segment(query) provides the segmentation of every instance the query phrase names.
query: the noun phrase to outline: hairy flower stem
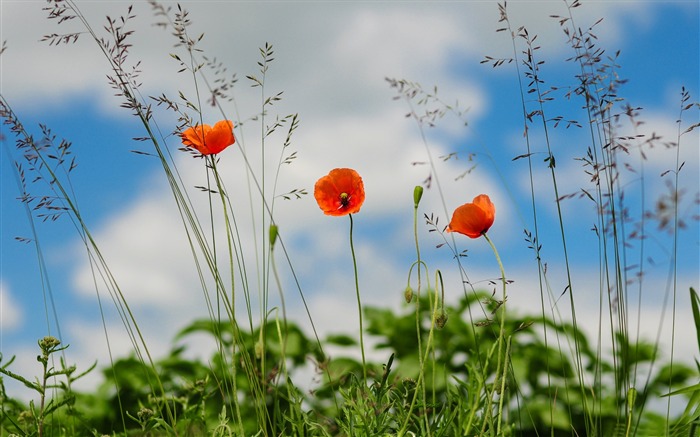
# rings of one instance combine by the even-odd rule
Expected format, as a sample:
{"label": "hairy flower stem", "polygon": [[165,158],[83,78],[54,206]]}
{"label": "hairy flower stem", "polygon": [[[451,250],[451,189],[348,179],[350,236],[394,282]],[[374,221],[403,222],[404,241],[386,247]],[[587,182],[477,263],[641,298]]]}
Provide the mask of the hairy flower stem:
{"label": "hairy flower stem", "polygon": [[[482,233],[484,237],[489,244],[494,254],[500,269],[501,279],[503,285],[502,300],[499,306],[500,314],[500,323],[498,339],[498,360],[495,375],[500,378],[503,385],[505,380],[507,365],[507,356],[504,356],[503,351],[505,336],[505,308],[507,295],[506,292],[506,278],[504,268],[498,252],[495,246],[486,233]],[[503,391],[506,387],[502,385],[500,394],[501,400],[497,420],[498,420],[496,436],[500,433],[502,406],[502,401],[504,397]],[[493,397],[496,390],[496,384],[489,394],[489,404],[493,401]],[[497,379],[495,383],[499,381]]]}
{"label": "hairy flower stem", "polygon": [[[409,283],[408,287],[410,287],[410,277],[413,266],[415,266],[417,271],[417,285],[415,299],[416,334],[418,350],[419,368],[419,376],[412,400],[408,412],[412,412],[418,397],[419,393],[422,395],[423,405],[427,405],[427,401],[425,385],[423,382],[424,376],[425,360],[423,356],[421,324],[420,315],[420,306],[422,283],[421,268],[426,267],[421,257],[417,226],[418,218],[418,206],[423,189],[418,185],[414,191],[414,203],[413,226],[414,238],[416,249],[416,257],[417,259],[409,271]],[[430,343],[432,340],[436,311],[432,311],[431,325],[428,344],[426,348],[426,359],[430,348]],[[412,415],[408,413],[402,427],[397,435],[404,436]],[[426,428],[429,436],[432,434],[429,426],[429,418],[426,413],[424,416]],[[428,280],[428,290],[431,288]],[[436,299],[438,294],[435,293]],[[435,307],[437,307],[436,301]]]}
{"label": "hairy flower stem", "polygon": [[[423,190],[422,186],[417,186],[414,191],[414,207],[413,222],[414,238],[416,249],[417,276],[416,317],[416,322],[418,353],[420,372],[421,379],[423,375],[425,367],[425,361],[422,356],[421,332],[420,325],[420,294],[422,285],[421,280],[421,269],[422,265],[421,258],[417,227],[418,217],[418,207]],[[422,395],[423,404],[427,406],[425,384],[416,387],[416,392],[411,404],[412,409],[416,400],[416,396],[419,390]],[[429,419],[427,414],[424,415],[426,427],[428,431],[428,435],[430,435]],[[431,326],[431,338],[434,325],[434,317],[433,315]],[[430,349],[430,345],[427,346],[426,353]],[[409,413],[408,417],[412,416]]]}
{"label": "hairy flower stem", "polygon": [[353,219],[352,214],[349,214],[350,222],[350,247],[352,256],[354,272],[356,295],[358,307],[359,324],[360,332],[360,344],[362,357],[363,379],[365,389],[367,385],[367,375],[364,342],[363,318],[361,300],[359,286],[358,272],[353,240]]}

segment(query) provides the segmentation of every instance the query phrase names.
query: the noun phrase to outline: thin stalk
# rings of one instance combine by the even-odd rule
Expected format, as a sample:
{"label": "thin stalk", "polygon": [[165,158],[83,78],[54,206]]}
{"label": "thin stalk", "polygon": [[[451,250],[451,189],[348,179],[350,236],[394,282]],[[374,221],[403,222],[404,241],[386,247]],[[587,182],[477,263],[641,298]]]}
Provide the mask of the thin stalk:
{"label": "thin stalk", "polygon": [[[669,367],[670,367],[669,375],[673,375],[675,345],[677,298],[677,276],[679,216],[678,210],[679,194],[678,186],[679,180],[679,175],[682,165],[680,161],[680,156],[681,136],[683,135],[681,122],[684,109],[685,100],[685,89],[683,89],[680,114],[679,113],[678,131],[676,151],[676,159],[674,171],[673,216],[673,236],[671,266],[672,282],[672,313],[671,336],[670,359]],[[668,435],[669,429],[669,420],[671,412],[671,396],[668,396],[666,412],[666,432]],[[669,390],[671,385],[671,376],[669,376]]]}
{"label": "thin stalk", "polygon": [[[415,309],[417,342],[420,374],[424,373],[424,361],[422,355],[422,341],[420,317],[420,306],[421,302],[420,298],[422,285],[421,268],[424,264],[421,260],[420,248],[417,228],[418,208],[423,192],[423,187],[419,185],[414,188],[413,196],[414,200],[413,225],[414,239],[416,251],[416,263],[414,264],[417,268],[417,292]],[[417,386],[414,395],[408,417],[409,417],[416,399],[416,398],[419,389],[422,395],[424,405],[427,405],[427,397],[425,388],[425,384]],[[426,428],[430,434],[429,420],[428,415],[424,415]],[[410,280],[410,271],[409,273],[409,282]]]}
{"label": "thin stalk", "polygon": [[[419,358],[423,364],[428,358],[434,336],[434,332],[437,321],[438,314],[437,310],[438,304],[438,293],[435,289],[435,297],[434,301],[431,301],[431,322],[425,352],[425,356],[421,358],[422,350],[419,354]],[[417,399],[417,393],[420,386],[424,384],[424,373],[423,368],[421,368],[416,386],[416,390],[413,397],[407,416],[401,429],[397,435],[401,436],[405,435],[413,408]],[[436,271],[436,287],[440,286],[443,289],[442,276],[440,270]],[[430,428],[426,417],[426,430],[430,436]],[[425,391],[424,393],[424,402],[425,400]]]}
{"label": "thin stalk", "polygon": [[[217,190],[219,194],[225,221],[226,237],[229,259],[230,280],[231,282],[229,314],[230,319],[234,321],[236,317],[235,312],[235,276],[233,248],[230,218],[229,217],[227,207],[228,203],[228,197],[225,191],[218,171],[216,165],[216,157],[211,156],[207,158],[209,162],[209,166],[215,179]],[[240,421],[242,417],[238,400],[237,379],[237,371],[235,361],[230,365],[232,373],[231,384],[232,393],[229,394],[232,398],[236,414]],[[217,307],[221,296],[225,291],[225,289],[220,288],[220,284],[217,280]],[[212,234],[212,241],[214,261],[214,267],[217,267],[215,244],[216,240]],[[232,343],[232,357],[236,356],[236,342]],[[214,233],[215,226],[212,218],[212,233]]]}
{"label": "thin stalk", "polygon": [[[507,371],[509,367],[509,358],[511,347],[511,341],[512,337],[508,336],[506,343],[506,349],[503,370],[500,376],[501,378],[500,397],[499,401],[498,418],[501,419],[503,412],[503,408],[505,396],[506,381]],[[501,425],[502,421],[498,420],[496,435],[501,435]]]}
{"label": "thin stalk", "polygon": [[[543,319],[546,319],[544,288],[543,283],[544,269],[540,251],[540,244],[539,225],[536,204],[536,192],[534,178],[532,151],[528,125],[528,120],[526,116],[523,117],[523,131],[527,134],[523,137],[526,144],[529,184],[534,234],[532,247],[535,252],[538,270],[538,283],[540,294],[540,307]],[[517,61],[515,65],[519,91],[521,108],[523,115],[527,114],[526,102],[522,77],[519,64]],[[549,354],[545,357],[547,380],[547,388],[549,397],[552,397],[552,382],[550,372]],[[508,30],[511,35],[515,35],[512,29],[509,19],[505,12],[505,4],[504,6],[504,19],[507,24]],[[549,342],[547,329],[543,329],[543,337],[545,348],[549,348]],[[511,37],[514,59],[518,58],[515,37]],[[549,414],[551,422],[553,421],[554,411],[550,408]],[[552,428],[551,435],[554,436],[554,428]]]}
{"label": "thin stalk", "polygon": [[[482,233],[483,236],[490,246],[498,263],[501,275],[501,280],[503,285],[502,300],[498,309],[500,312],[500,323],[498,339],[498,355],[496,371],[496,375],[500,375],[502,367],[507,368],[506,364],[507,358],[502,354],[503,350],[505,334],[505,308],[507,295],[506,286],[506,278],[504,268],[498,252],[495,246],[486,233]],[[494,386],[489,395],[489,412],[491,407],[490,407],[496,387]],[[501,421],[501,415],[502,411],[499,408],[497,430],[500,431]],[[504,394],[502,390],[501,392],[500,397],[503,398]],[[505,376],[505,371],[503,373]]]}
{"label": "thin stalk", "polygon": [[[421,281],[421,260],[420,247],[418,237],[417,227],[418,205],[423,191],[421,186],[414,188],[414,205],[413,224],[414,238],[416,250],[417,276],[416,320],[417,342],[419,353],[418,355],[419,359],[420,375],[423,375],[425,367],[425,361],[422,356],[421,332],[420,325],[420,296],[422,284]],[[424,405],[427,405],[427,399],[426,395],[425,384],[416,387],[416,394],[419,389],[422,395]],[[430,436],[429,418],[427,414],[424,415],[426,428]],[[412,408],[415,401],[415,394],[411,407]],[[407,417],[410,417],[410,409]]]}
{"label": "thin stalk", "polygon": [[[286,354],[289,334],[287,320],[286,305],[282,285],[276,265],[274,254],[274,247],[277,237],[277,226],[271,225],[269,234],[270,248],[270,256],[271,268],[275,282],[279,291],[280,303],[282,314],[282,323],[280,324],[278,316],[276,322],[277,330],[281,351],[280,363],[290,404],[291,423],[299,424],[301,419],[297,416],[298,410],[295,408],[291,408],[294,399],[293,388],[290,383],[290,379],[286,361]],[[299,434],[303,434],[302,430],[298,430]]]}
{"label": "thin stalk", "polygon": [[356,297],[358,306],[358,310],[360,334],[360,342],[362,358],[364,388],[367,388],[367,377],[366,362],[364,344],[363,318],[360,291],[356,258],[353,240],[353,219],[352,214],[349,214],[350,222],[350,245],[353,263],[354,274],[356,293]]}

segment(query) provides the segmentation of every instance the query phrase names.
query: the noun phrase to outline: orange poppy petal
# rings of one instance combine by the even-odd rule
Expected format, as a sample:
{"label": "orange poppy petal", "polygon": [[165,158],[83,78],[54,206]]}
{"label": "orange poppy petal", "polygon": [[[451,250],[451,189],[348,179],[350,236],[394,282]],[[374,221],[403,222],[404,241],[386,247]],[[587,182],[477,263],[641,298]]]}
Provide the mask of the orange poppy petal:
{"label": "orange poppy petal", "polygon": [[493,223],[495,219],[495,206],[491,201],[488,195],[482,194],[475,197],[473,201],[474,204],[482,209],[486,215],[487,226],[484,232],[485,232],[490,228]]}
{"label": "orange poppy petal", "polygon": [[186,146],[194,148],[203,154],[208,154],[207,149],[205,145],[205,140],[208,134],[211,130],[211,127],[208,125],[199,125],[192,127],[188,128],[185,132],[182,133],[183,143]]}
{"label": "orange poppy petal", "polygon": [[328,177],[333,183],[336,187],[336,189],[342,192],[347,192],[352,191],[356,181],[359,177],[355,171],[351,169],[343,168],[337,168],[329,171]]}
{"label": "orange poppy petal", "polygon": [[229,120],[223,120],[218,122],[212,127],[208,125],[199,125],[186,129],[181,135],[182,141],[185,146],[192,147],[199,151],[203,155],[217,154],[235,142],[235,138],[233,134],[233,123]]}
{"label": "orange poppy petal", "polygon": [[363,181],[359,174],[355,170],[347,168],[340,168],[330,171],[329,176],[333,181],[339,193],[346,193],[348,196],[347,204],[345,207],[347,213],[354,213],[359,212],[362,205],[365,199],[365,193]]}
{"label": "orange poppy petal", "polygon": [[490,226],[487,215],[482,208],[472,203],[468,203],[459,207],[454,211],[452,219],[448,226],[448,232],[457,232],[472,238],[477,238],[481,236],[483,232],[486,232]]}
{"label": "orange poppy petal", "polygon": [[202,126],[195,126],[187,129],[181,134],[182,141],[184,145],[198,149],[202,146],[203,142],[204,135]]}
{"label": "orange poppy petal", "polygon": [[215,154],[219,153],[235,142],[235,138],[233,134],[233,123],[229,120],[224,120],[217,122],[206,137],[206,146],[210,154]]}
{"label": "orange poppy petal", "polygon": [[319,206],[324,213],[328,215],[339,215],[337,213],[342,206],[338,191],[332,179],[328,176],[324,176],[317,181],[314,188],[314,196]]}

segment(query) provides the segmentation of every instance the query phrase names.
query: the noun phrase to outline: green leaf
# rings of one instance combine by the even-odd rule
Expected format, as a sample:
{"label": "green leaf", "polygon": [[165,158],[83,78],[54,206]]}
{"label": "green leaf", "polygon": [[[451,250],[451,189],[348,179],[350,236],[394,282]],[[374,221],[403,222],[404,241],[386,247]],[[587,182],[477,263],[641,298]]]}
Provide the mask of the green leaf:
{"label": "green leaf", "polygon": [[4,368],[0,367],[0,373],[4,374],[22,383],[27,387],[31,389],[35,390],[41,393],[41,388],[38,383],[29,381],[20,375],[16,374],[15,373]]}
{"label": "green leaf", "polygon": [[346,347],[351,346],[355,346],[357,343],[354,338],[348,335],[342,334],[336,335],[329,335],[326,339],[326,343]]}
{"label": "green leaf", "polygon": [[660,397],[664,397],[673,396],[681,394],[693,394],[696,392],[700,392],[700,383],[691,386],[685,387],[681,389],[661,395]]}
{"label": "green leaf", "polygon": [[44,417],[49,415],[59,408],[65,405],[73,403],[75,399],[75,395],[70,395],[58,401],[54,399],[51,400],[48,405],[45,409],[43,413]]}
{"label": "green leaf", "polygon": [[698,342],[698,349],[700,352],[700,298],[694,288],[690,286],[691,303],[694,321],[695,323],[696,334]]}

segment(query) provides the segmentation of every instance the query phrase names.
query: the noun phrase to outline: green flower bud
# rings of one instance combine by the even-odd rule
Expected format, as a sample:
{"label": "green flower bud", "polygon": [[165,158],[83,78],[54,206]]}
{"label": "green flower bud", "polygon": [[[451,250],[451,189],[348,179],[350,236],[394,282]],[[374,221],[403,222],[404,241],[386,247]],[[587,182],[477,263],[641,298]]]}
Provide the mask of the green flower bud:
{"label": "green flower bud", "polygon": [[154,416],[154,411],[151,409],[144,407],[143,407],[138,411],[137,415],[139,419],[143,422],[147,422],[150,418]]}
{"label": "green flower bud", "polygon": [[42,355],[37,357],[38,361],[43,362],[48,359],[48,356],[52,353],[56,351],[58,347],[61,343],[58,339],[52,336],[46,336],[38,341],[38,344],[42,351]]}
{"label": "green flower bud", "polygon": [[413,295],[413,291],[411,287],[409,286],[407,286],[404,292],[404,296],[407,303],[409,303],[412,301]]}
{"label": "green flower bud", "polygon": [[414,198],[414,207],[417,208],[422,197],[423,193],[423,187],[420,185],[416,186],[415,185],[414,192],[413,196]]}
{"label": "green flower bud", "polygon": [[270,225],[269,230],[269,238],[271,250],[274,247],[278,234],[278,229],[277,225]]}
{"label": "green flower bud", "polygon": [[445,325],[448,319],[447,313],[443,310],[436,318],[436,326],[440,329],[442,329]]}
{"label": "green flower bud", "polygon": [[42,350],[50,350],[54,348],[60,344],[60,341],[54,337],[50,336],[47,336],[39,340],[39,345]]}
{"label": "green flower bud", "polygon": [[260,359],[263,355],[264,351],[264,347],[261,339],[255,343],[254,350],[255,355],[256,359]]}
{"label": "green flower bud", "polygon": [[20,413],[18,417],[18,422],[22,423],[23,424],[29,424],[33,422],[34,420],[34,416],[31,410],[25,410]]}

